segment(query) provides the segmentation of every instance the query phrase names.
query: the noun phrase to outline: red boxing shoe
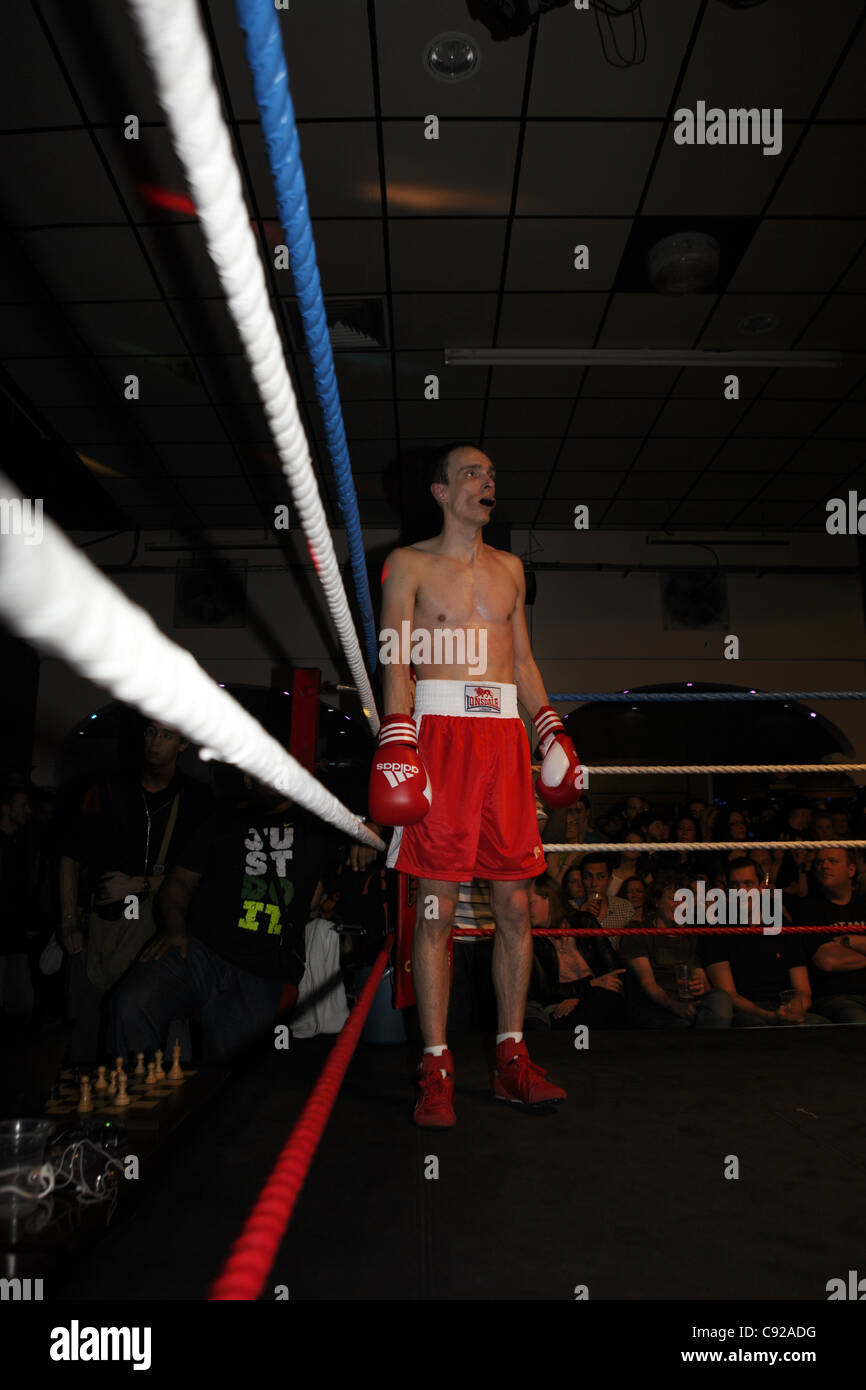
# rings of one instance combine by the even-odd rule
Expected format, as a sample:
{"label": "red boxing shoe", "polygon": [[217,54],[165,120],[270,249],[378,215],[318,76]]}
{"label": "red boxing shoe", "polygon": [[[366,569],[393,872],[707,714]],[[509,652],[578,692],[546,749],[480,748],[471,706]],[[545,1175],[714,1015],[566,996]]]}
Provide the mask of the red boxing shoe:
{"label": "red boxing shoe", "polygon": [[516,1042],[512,1039],[505,1039],[497,1048],[497,1063],[494,1078],[494,1094],[496,1099],[533,1106],[564,1102],[568,1097],[565,1091],[546,1080],[546,1071],[531,1061],[524,1041]]}
{"label": "red boxing shoe", "polygon": [[[428,1053],[423,1054],[418,1076],[419,1098],[415,1107],[413,1117],[416,1125],[437,1129],[452,1127],[457,1123],[453,1106],[454,1088],[453,1074],[454,1070],[453,1054],[447,1049],[439,1056]],[[447,1073],[444,1077],[443,1070]]]}

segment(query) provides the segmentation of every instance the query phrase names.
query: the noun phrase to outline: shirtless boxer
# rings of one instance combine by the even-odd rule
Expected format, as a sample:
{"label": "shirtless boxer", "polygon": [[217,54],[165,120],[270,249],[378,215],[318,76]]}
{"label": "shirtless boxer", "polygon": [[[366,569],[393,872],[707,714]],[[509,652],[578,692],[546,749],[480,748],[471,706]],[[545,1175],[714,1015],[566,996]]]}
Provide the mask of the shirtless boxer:
{"label": "shirtless boxer", "polygon": [[[493,1090],[498,1099],[535,1106],[567,1099],[530,1060],[521,1036],[532,957],[527,885],[546,868],[538,830],[527,737],[516,706],[519,699],[535,722],[544,758],[538,790],[549,805],[569,805],[579,797],[581,768],[561,721],[548,704],[541,676],[533,659],[524,614],[525,586],[521,560],[483,544],[482,532],[495,504],[495,468],[489,458],[473,446],[457,445],[439,456],[431,489],[445,516],[439,536],[390,553],[383,574],[382,629],[392,633],[429,634],[430,661],[417,660],[413,719],[408,653],[383,665],[385,712],[370,781],[370,814],[380,824],[397,826],[388,856],[389,865],[419,878],[413,949],[413,978],[425,1048],[419,1072],[419,1098],[413,1115],[417,1124],[441,1129],[455,1124],[453,1058],[445,1039],[449,986],[448,945],[460,883],[476,877],[489,881],[494,922],[493,980],[498,1004],[497,1062]],[[458,665],[459,645],[437,647],[433,638],[447,630],[466,634],[467,660]],[[477,652],[483,651],[487,668],[479,676]]]}

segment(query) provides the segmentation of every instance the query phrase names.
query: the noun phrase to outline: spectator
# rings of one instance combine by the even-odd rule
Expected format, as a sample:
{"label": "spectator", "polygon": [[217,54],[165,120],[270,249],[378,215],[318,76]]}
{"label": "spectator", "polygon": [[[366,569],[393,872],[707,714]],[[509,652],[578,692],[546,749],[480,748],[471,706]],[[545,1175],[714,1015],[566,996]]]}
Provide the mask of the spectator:
{"label": "spectator", "polygon": [[644,837],[648,843],[662,843],[670,840],[670,821],[662,811],[650,809],[638,817],[634,822],[634,829]]}
{"label": "spectator", "polygon": [[[623,938],[621,954],[635,977],[640,993],[629,1005],[629,1021],[633,1027],[654,1029],[698,1027],[703,1028],[730,1027],[733,1011],[731,1001],[722,988],[712,986],[702,965],[701,942],[697,933],[683,933],[676,920],[676,893],[684,882],[681,874],[669,870],[654,883],[645,909],[645,921],[660,929],[677,930],[677,936],[649,935]],[[687,966],[690,1000],[681,999],[678,971]]]}
{"label": "spectator", "polygon": [[589,853],[584,858],[580,870],[583,893],[576,903],[577,908],[594,916],[597,925],[604,925],[608,934],[607,939],[616,951],[618,945],[619,933],[623,927],[632,923],[634,914],[630,904],[610,894],[610,871],[608,858],[604,855]]}
{"label": "spectator", "polygon": [[31,816],[30,796],[16,778],[0,786],[0,1014],[6,1020],[27,1021],[33,1010],[34,996],[28,951],[27,926],[33,916],[30,869],[30,846],[27,831]]}
{"label": "spectator", "polygon": [[[599,843],[600,838],[591,827],[589,796],[584,792],[575,803],[567,809],[550,811],[544,829],[544,841],[549,843],[585,844]],[[580,863],[583,856],[580,851],[548,853],[547,858],[548,870],[561,883],[567,870]]]}
{"label": "spectator", "polygon": [[630,925],[634,926],[643,922],[647,893],[647,889],[641,878],[635,875],[625,880],[616,896],[630,904],[633,910],[633,918]]}
{"label": "spectator", "polygon": [[342,842],[313,816],[295,809],[289,800],[244,776],[245,792],[238,804],[222,804],[186,843],[162,890],[163,929],[145,948],[137,964],[124,977],[111,998],[110,1045],[117,1056],[160,1048],[172,1019],[200,1013],[204,1061],[225,1061],[273,1026],[284,983],[299,984],[305,969],[304,929],[320,882],[335,868],[343,850]]}
{"label": "spectator", "polygon": [[579,866],[574,866],[565,873],[561,887],[567,910],[576,908],[579,901],[583,896],[583,885]]}
{"label": "spectator", "polygon": [[819,841],[836,838],[845,838],[841,835],[836,837],[833,832],[833,819],[829,811],[819,806],[813,813],[810,828],[812,838]]}
{"label": "spectator", "polygon": [[[533,938],[533,965],[526,1019],[531,1023],[546,1018],[552,1028],[572,1029],[582,1023],[592,1027],[622,1027],[625,1019],[625,1004],[621,977],[624,972],[613,950],[603,937],[581,937]],[[594,925],[593,918],[582,912],[565,917],[560,890],[552,876],[548,874],[533,880],[530,889],[530,918],[532,927],[558,928],[564,925]]]}
{"label": "spectator", "polygon": [[[743,809],[722,807],[714,820],[713,829],[713,839],[719,841],[729,841],[746,842],[749,837],[749,827],[748,814]],[[729,861],[743,856],[744,851],[738,848],[725,852]]]}
{"label": "spectator", "polygon": [[[69,1053],[73,1063],[92,1062],[101,1053],[100,1034],[105,997],[161,924],[159,904],[166,873],[182,846],[207,816],[213,803],[208,789],[177,771],[177,758],[188,742],[174,729],[152,720],[143,727],[143,760],[136,771],[120,774],[88,788],[79,809],[60,837],[61,942],[69,954],[67,984],[69,1013],[75,1024]],[[85,897],[83,920],[79,922],[79,888]],[[126,915],[134,903],[138,917]]]}
{"label": "spectator", "polygon": [[[705,950],[708,975],[712,984],[729,994],[734,1010],[734,1026],[756,1026],[827,1023],[826,1020],[811,1012],[811,992],[804,948],[799,939],[782,934],[766,935],[762,933],[743,937],[715,936]],[[760,891],[763,874],[760,866],[749,858],[743,858],[729,865],[728,884],[734,888]],[[760,925],[759,899],[752,899],[752,923]],[[782,993],[789,990],[795,991],[794,1000],[782,1002]]]}
{"label": "spectator", "polygon": [[[292,1038],[306,1038],[321,1034],[333,1035],[340,1032],[350,1014],[341,968],[344,940],[336,929],[341,919],[337,910],[341,895],[339,881],[335,875],[329,875],[327,885],[321,882],[310,906],[310,918],[304,929],[305,957],[304,973],[299,983],[291,1020]],[[351,938],[344,938],[347,947]]]}
{"label": "spectator", "polygon": [[628,825],[633,826],[635,821],[641,816],[649,811],[649,805],[641,796],[629,796],[624,803],[624,818]]}
{"label": "spectator", "polygon": [[[634,876],[639,876],[639,866],[643,855],[639,849],[619,852],[617,866],[611,875],[610,895],[618,895],[625,881]],[[625,842],[636,845],[641,845],[643,841],[639,833],[632,830],[627,832],[625,836]]]}
{"label": "spectator", "polygon": [[[810,935],[801,937],[807,957],[816,1011],[833,1023],[866,1024],[866,935],[835,932],[824,935]],[[862,875],[856,851],[845,848],[819,848],[816,857],[815,875],[818,890],[793,904],[792,914],[795,924],[841,927],[849,923],[866,922],[866,897],[862,890]]]}
{"label": "spectator", "polygon": [[831,819],[832,834],[831,839],[845,839],[849,837],[849,817],[847,805],[844,801],[836,800],[831,803],[829,808]]}

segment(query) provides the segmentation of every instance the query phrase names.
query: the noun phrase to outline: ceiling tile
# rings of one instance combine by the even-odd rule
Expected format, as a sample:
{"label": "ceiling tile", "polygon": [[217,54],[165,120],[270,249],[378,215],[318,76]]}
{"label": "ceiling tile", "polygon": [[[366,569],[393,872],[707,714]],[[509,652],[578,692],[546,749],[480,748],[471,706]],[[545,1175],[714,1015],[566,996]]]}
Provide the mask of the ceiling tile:
{"label": "ceiling tile", "polygon": [[[297,0],[278,12],[288,70],[292,104],[299,122],[312,117],[370,117],[375,113],[366,8],[352,0],[328,0],[327,7]],[[236,117],[243,120],[257,117],[257,110],[247,57],[233,0],[208,0],[220,57]]]}
{"label": "ceiling tile", "polygon": [[613,296],[598,345],[604,348],[646,348],[651,352],[654,348],[669,347],[692,348],[697,338],[715,301],[715,296],[699,294],[684,296],[673,296],[654,294],[620,293]]}
{"label": "ceiling tile", "polygon": [[590,511],[590,524],[601,524],[607,528],[623,525],[647,526],[663,522],[669,516],[671,503],[664,499],[658,499],[653,501],[645,500],[638,501],[616,500],[607,507],[600,518],[596,517]]}
{"label": "ceiling tile", "polygon": [[571,409],[571,401],[547,399],[540,400],[515,398],[511,400],[497,399],[489,403],[486,421],[486,430],[494,435],[534,436],[543,437],[548,436],[561,437]]}
{"label": "ceiling tile", "polygon": [[784,108],[786,117],[803,118],[809,115],[857,18],[860,0],[841,0],[829,13],[809,0],[786,0],[783,25],[773,6],[756,6],[744,15],[733,6],[713,5],[706,11],[679,97],[680,104],[692,105],[701,97],[717,104],[757,105]]}
{"label": "ceiling tile", "polygon": [[133,353],[183,356],[185,350],[184,343],[164,305],[157,302],[115,303],[101,304],[69,304],[65,312],[81,334],[93,353],[99,356],[116,355],[125,357]]}
{"label": "ceiling tile", "polygon": [[439,140],[425,141],[421,123],[397,121],[384,125],[384,140],[388,209],[390,215],[452,214],[505,216],[509,211],[518,133],[518,122],[448,122],[441,124]]}
{"label": "ceiling tile", "polygon": [[398,350],[421,348],[427,349],[447,346],[487,346],[491,341],[496,307],[495,294],[459,295],[421,295],[395,294],[393,298],[395,346]]}
{"label": "ceiling tile", "polygon": [[392,289],[396,291],[436,290],[443,291],[469,291],[498,290],[501,276],[506,224],[504,219],[440,218],[432,220],[404,217],[390,220],[389,227]]}
{"label": "ceiling tile", "polygon": [[403,351],[396,354],[398,398],[419,400],[423,397],[425,378],[432,375],[438,376],[441,399],[473,398],[484,397],[488,373],[488,367],[448,366],[444,364],[443,352],[440,348],[417,352]]}
{"label": "ceiling tile", "polygon": [[[220,478],[237,476],[239,468],[237,457],[230,444],[224,441],[211,443],[189,442],[178,444],[160,442],[154,445],[154,450],[172,477],[180,479],[187,478],[211,477]],[[261,472],[270,471],[264,461],[258,462],[251,458],[246,461],[250,472]]]}
{"label": "ceiling tile", "polygon": [[483,450],[496,466],[498,472],[505,470],[550,469],[558,450],[559,441],[555,439],[541,439],[523,440],[485,435],[482,445]]}
{"label": "ceiling tile", "polygon": [[[677,214],[683,217],[685,226],[689,216],[735,216],[756,215],[761,212],[780,174],[779,161],[793,146],[800,133],[801,126],[785,122],[783,134],[783,154],[765,157],[758,146],[735,146],[679,145],[674,142],[674,125],[670,125],[642,212],[648,215]],[[784,208],[774,206],[770,211],[784,214]]]}
{"label": "ceiling tile", "polygon": [[790,438],[761,438],[755,439],[735,437],[726,441],[709,441],[715,450],[714,467],[726,471],[750,471],[763,472],[772,471],[786,463],[796,446]]}
{"label": "ceiling tile", "polygon": [[[760,351],[776,348],[800,347],[798,336],[822,302],[821,295],[743,294],[728,294],[722,297],[697,345],[703,349]],[[738,326],[747,316],[773,312],[781,318],[777,329],[757,337],[743,333]]]}
{"label": "ceiling tile", "polygon": [[551,482],[548,494],[549,499],[566,502],[572,519],[569,524],[573,527],[573,507],[584,502],[613,498],[626,475],[622,470],[614,468],[601,468],[590,470],[565,470],[558,468]]}
{"label": "ceiling tile", "polygon": [[688,488],[691,480],[690,476],[681,471],[651,472],[634,470],[625,479],[619,493],[620,497],[627,500],[640,499],[654,499],[671,502],[680,500]]}
{"label": "ceiling tile", "polygon": [[833,217],[863,217],[866,212],[866,188],[862,179],[854,177],[840,177],[840,169],[862,169],[866,160],[866,125],[829,125],[811,127],[767,211],[773,216],[807,215],[812,214]]}
{"label": "ceiling tile", "polygon": [[631,465],[641,446],[637,438],[581,438],[571,437],[564,442],[559,460],[559,468],[564,469],[581,470],[590,468],[609,469],[623,469]]}
{"label": "ceiling tile", "polygon": [[[521,216],[536,216],[545,214],[611,216],[633,213],[637,207],[661,126],[656,123],[618,123],[610,126],[599,122],[530,122],[526,128],[516,212]],[[616,179],[611,177],[611,169],[616,169]]]}
{"label": "ceiling tile", "polygon": [[[866,298],[858,295],[834,295],[817,313],[796,345],[802,350],[817,350],[845,351],[861,349],[866,341],[864,330],[864,310]],[[834,371],[833,376],[840,375]]]}
{"label": "ceiling tile", "polygon": [[[301,149],[310,213],[313,218],[368,215],[375,218],[381,215],[378,159],[375,121],[355,120],[334,125],[329,122],[304,126],[301,132]],[[270,220],[278,220],[273,182],[259,126],[240,127],[240,135],[260,216]]]}
{"label": "ceiling tile", "polygon": [[0,8],[0,79],[4,96],[3,127],[28,127],[79,124],[79,113],[30,4],[25,0],[6,0]]}
{"label": "ceiling tile", "polygon": [[861,27],[817,114],[818,120],[866,120],[866,91],[863,80],[863,74],[866,69],[866,29]]}
{"label": "ceiling tile", "polygon": [[866,403],[849,402],[834,409],[826,421],[815,431],[818,437],[836,436],[863,441],[866,449]]}
{"label": "ceiling tile", "polygon": [[866,234],[866,223],[854,221],[770,219],[759,225],[749,246],[727,288],[734,292],[811,291],[831,289],[861,245]]}
{"label": "ceiling tile", "polygon": [[[678,369],[673,367],[605,367],[589,367],[582,393],[582,397],[643,398],[664,398],[674,386],[678,376]],[[688,374],[682,372],[680,381]]]}
{"label": "ceiling tile", "polygon": [[582,400],[578,404],[569,429],[570,436],[604,436],[609,435],[642,437],[652,426],[660,407],[660,401],[627,399],[614,404],[609,400]]}
{"label": "ceiling tile", "polygon": [[156,442],[174,442],[221,443],[226,439],[225,431],[216,412],[208,406],[202,407],[178,408],[140,405],[135,408],[136,420],[148,438]]}
{"label": "ceiling tile", "polygon": [[143,123],[164,120],[152,75],[129,8],[109,0],[88,0],[88,4],[71,6],[64,0],[40,0],[40,5],[88,118],[95,123],[115,123],[120,129],[127,113],[135,113]]}
{"label": "ceiling tile", "polygon": [[730,498],[710,501],[688,500],[678,505],[672,515],[671,519],[677,526],[692,525],[711,530],[732,520],[742,508],[742,503],[739,499]]}
{"label": "ceiling tile", "polygon": [[[593,344],[607,299],[607,295],[587,293],[578,295],[533,294],[505,295],[503,299],[502,314],[496,346],[589,346]],[[534,373],[549,369],[532,367]]]}
{"label": "ceiling tile", "polygon": [[490,398],[511,398],[517,395],[541,398],[558,397],[572,401],[580,386],[585,369],[579,366],[565,367],[539,367],[493,367],[492,372]]}
{"label": "ceiling tile", "polygon": [[860,252],[850,271],[840,283],[839,290],[844,293],[859,294],[866,294],[866,246]]}
{"label": "ceiling tile", "polygon": [[399,409],[400,432],[413,437],[429,433],[431,439],[476,439],[480,433],[483,405],[483,400],[441,400],[435,401],[401,402]]}
{"label": "ceiling tile", "polygon": [[83,131],[55,131],[41,134],[0,135],[0,184],[3,194],[5,216],[10,225],[23,227],[62,223],[121,222],[122,210],[88,135]]}
{"label": "ceiling tile", "polygon": [[760,400],[752,403],[738,428],[742,433],[751,436],[766,436],[795,439],[812,433],[826,416],[829,406],[826,402]]}
{"label": "ceiling tile", "polygon": [[[682,369],[673,392],[674,398],[689,398],[713,399],[722,397],[726,372],[722,364],[714,367],[695,367]],[[736,369],[741,400],[751,400],[757,397],[773,376],[773,370],[746,367]]]}
{"label": "ceiling tile", "polygon": [[[115,419],[110,419],[103,411],[86,407],[58,407],[48,406],[43,408],[42,414],[64,441],[78,448],[79,442],[86,440],[92,445],[103,443],[123,444],[124,440]],[[134,433],[132,422],[130,422],[130,434]]]}
{"label": "ceiling tile", "polygon": [[24,250],[36,264],[55,297],[61,301],[71,300],[156,299],[160,292],[130,229],[123,227],[106,227],[90,228],[68,227],[23,234],[21,240]]}
{"label": "ceiling tile", "polygon": [[[313,225],[314,242],[322,289],[324,296],[372,294],[383,294],[386,286],[382,224],[379,219],[326,220],[319,217]],[[280,241],[286,241],[277,224],[270,224]]]}
{"label": "ceiling tile", "polygon": [[663,438],[649,438],[635,454],[635,468],[644,471],[694,470],[706,464],[719,447],[720,441],[716,438]]}
{"label": "ceiling tile", "polygon": [[654,434],[658,437],[674,435],[714,436],[723,437],[734,431],[749,402],[721,400],[670,400],[664,407],[654,427]]}
{"label": "ceiling tile", "polygon": [[664,117],[671,90],[677,76],[697,13],[697,0],[682,0],[675,6],[667,6],[655,13],[644,60],[629,68],[627,81],[623,79],[622,66],[613,59],[617,48],[625,56],[632,55],[639,32],[627,15],[625,5],[618,6],[625,16],[619,21],[568,6],[565,13],[552,12],[540,22],[530,105],[530,116]]}
{"label": "ceiling tile", "polygon": [[[517,218],[513,223],[505,291],[535,291],[550,290],[583,292],[609,290],[613,284],[630,228],[628,219]],[[586,245],[588,253],[588,267],[584,270],[575,269],[575,247]]]}

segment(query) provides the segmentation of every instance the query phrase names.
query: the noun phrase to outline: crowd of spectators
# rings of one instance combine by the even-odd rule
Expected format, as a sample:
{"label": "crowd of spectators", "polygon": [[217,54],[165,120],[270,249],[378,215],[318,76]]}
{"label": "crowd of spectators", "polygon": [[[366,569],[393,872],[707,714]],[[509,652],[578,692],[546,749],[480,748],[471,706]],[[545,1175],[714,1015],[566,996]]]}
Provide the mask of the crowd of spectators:
{"label": "crowd of spectators", "polygon": [[[549,873],[531,886],[530,905],[533,926],[566,926],[585,932],[609,924],[606,934],[534,939],[535,962],[525,1027],[561,1027],[585,1023],[596,1026],[650,1028],[728,1027],[866,1022],[866,936],[845,931],[846,926],[866,922],[866,865],[858,850],[821,846],[828,840],[865,838],[863,809],[858,799],[814,802],[796,795],[784,802],[767,797],[738,805],[694,800],[674,807],[652,806],[636,795],[593,818],[588,795],[582,796],[579,821],[584,849],[548,855]],[[698,896],[701,889],[752,890],[750,922],[759,929],[745,937],[719,933],[699,921],[688,931],[674,917],[680,889]],[[779,890],[781,932],[766,932],[759,907],[761,890]],[[552,814],[543,835],[549,843],[571,842],[567,832],[575,817]],[[804,847],[752,848],[752,840],[807,841]],[[606,855],[590,847],[605,842],[628,843],[636,848]],[[715,843],[719,850],[659,849],[663,844]],[[785,933],[784,926],[827,927],[824,932]],[[602,940],[614,955],[598,958]]]}

